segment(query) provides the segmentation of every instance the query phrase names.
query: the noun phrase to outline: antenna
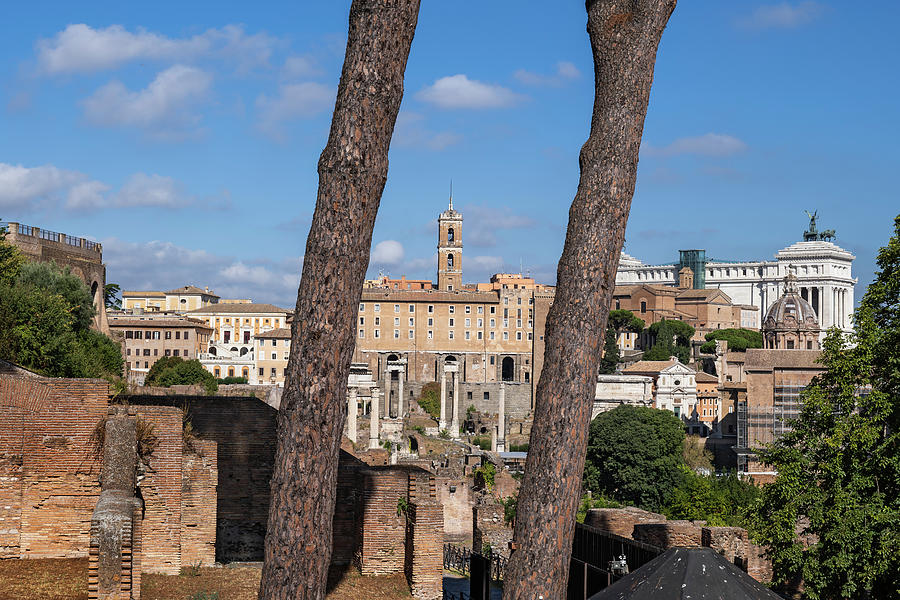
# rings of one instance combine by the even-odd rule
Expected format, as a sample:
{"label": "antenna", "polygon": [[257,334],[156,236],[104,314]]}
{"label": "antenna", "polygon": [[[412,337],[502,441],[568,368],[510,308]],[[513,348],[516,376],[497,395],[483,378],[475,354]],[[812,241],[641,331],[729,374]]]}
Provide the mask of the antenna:
{"label": "antenna", "polygon": [[453,211],[452,194],[452,177],[450,180],[450,185],[449,204],[449,209]]}

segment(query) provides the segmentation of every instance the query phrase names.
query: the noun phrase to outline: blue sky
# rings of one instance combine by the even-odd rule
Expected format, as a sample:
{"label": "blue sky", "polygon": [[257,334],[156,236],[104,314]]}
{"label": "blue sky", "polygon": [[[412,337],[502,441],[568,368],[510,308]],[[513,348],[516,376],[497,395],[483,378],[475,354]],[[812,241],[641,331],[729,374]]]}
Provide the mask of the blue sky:
{"label": "blue sky", "polygon": [[[173,3],[16,3],[5,7],[0,42],[0,217],[103,241],[109,279],[128,289],[168,289],[189,283],[209,286],[220,294],[292,306],[317,185],[316,163],[326,139],[344,49],[349,1],[307,3]],[[804,209],[818,209],[820,228],[836,228],[838,244],[856,254],[857,299],[872,277],[876,250],[887,241],[900,206],[896,192],[900,39],[893,30],[900,8],[889,2],[868,2],[864,11],[851,2],[730,2],[693,0],[680,2],[662,39],[644,135],[637,187],[627,231],[626,252],[650,263],[671,262],[680,248],[705,248],[714,259],[766,259],[800,238],[807,224]],[[424,2],[406,73],[406,91],[391,151],[389,176],[375,231],[370,272],[434,278],[435,216],[445,205],[452,178],[455,205],[464,212],[464,280],[485,280],[492,272],[528,270],[541,281],[552,282],[578,177],[577,154],[588,133],[593,92],[592,67],[582,2]]]}

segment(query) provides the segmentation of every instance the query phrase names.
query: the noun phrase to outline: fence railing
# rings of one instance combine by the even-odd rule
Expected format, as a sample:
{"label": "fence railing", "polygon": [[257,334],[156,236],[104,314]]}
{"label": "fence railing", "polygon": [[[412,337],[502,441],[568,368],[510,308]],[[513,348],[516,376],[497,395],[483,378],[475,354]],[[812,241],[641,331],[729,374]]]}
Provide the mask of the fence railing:
{"label": "fence railing", "polygon": [[37,237],[41,239],[65,244],[71,246],[93,250],[100,247],[100,243],[83,238],[40,228],[19,223],[10,223],[0,222],[0,226],[6,227],[9,231],[11,225],[15,225],[14,233],[25,236]]}
{"label": "fence railing", "polygon": [[468,576],[470,571],[470,564],[472,552],[469,548],[452,545],[454,544],[444,544],[444,569],[458,572],[464,575]]}

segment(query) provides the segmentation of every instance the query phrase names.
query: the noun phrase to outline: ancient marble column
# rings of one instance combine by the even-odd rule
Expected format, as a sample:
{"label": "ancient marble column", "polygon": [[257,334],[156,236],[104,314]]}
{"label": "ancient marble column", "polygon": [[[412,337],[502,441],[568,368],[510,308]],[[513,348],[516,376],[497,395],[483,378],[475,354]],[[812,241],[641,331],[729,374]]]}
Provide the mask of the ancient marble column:
{"label": "ancient marble column", "polygon": [[398,412],[397,417],[402,419],[404,415],[404,380],[405,372],[401,369],[398,373]]}
{"label": "ancient marble column", "polygon": [[380,447],[379,438],[379,421],[380,415],[379,402],[378,395],[380,390],[376,387],[372,387],[371,392],[372,396],[371,401],[370,420],[369,443],[369,449],[377,449]]}
{"label": "ancient marble column", "polygon": [[439,431],[447,429],[446,410],[446,400],[447,396],[446,379],[446,371],[442,370],[441,373],[440,402],[440,410]]}
{"label": "ancient marble column", "polygon": [[390,412],[391,408],[391,384],[390,371],[387,369],[385,369],[384,374],[384,398],[385,396],[384,405],[384,415],[387,419],[391,416]]}
{"label": "ancient marble column", "polygon": [[358,389],[355,387],[350,387],[348,395],[348,436],[353,443],[355,444],[357,440],[357,425],[358,403]]}
{"label": "ancient marble column", "polygon": [[506,452],[505,441],[505,429],[506,425],[505,420],[505,384],[501,383],[499,394],[498,419],[498,425],[496,451],[499,452]]}
{"label": "ancient marble column", "polygon": [[453,439],[460,439],[458,414],[459,412],[459,375],[458,371],[452,372],[453,398],[451,429],[450,433]]}

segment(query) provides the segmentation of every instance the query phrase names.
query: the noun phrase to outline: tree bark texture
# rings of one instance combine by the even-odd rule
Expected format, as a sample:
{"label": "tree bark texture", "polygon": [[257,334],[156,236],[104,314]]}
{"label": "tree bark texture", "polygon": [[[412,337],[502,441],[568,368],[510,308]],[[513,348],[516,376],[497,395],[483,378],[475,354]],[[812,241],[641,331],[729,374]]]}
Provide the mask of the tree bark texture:
{"label": "tree bark texture", "polygon": [[512,552],[504,586],[504,599],[565,599],[569,565],[594,392],[616,272],[635,184],[640,145],[659,41],[677,0],[589,0],[586,4],[588,19],[587,28],[594,58],[595,96],[590,136],[580,151],[580,182],[570,209],[566,240],[558,267],[556,296],[547,318],[544,365],[536,391],[534,420],[523,485],[520,491]]}
{"label": "tree bark texture", "polygon": [[324,599],[332,551],[332,520],[335,507],[336,479],[341,438],[347,413],[346,388],[355,339],[357,307],[368,262],[376,214],[387,178],[389,146],[403,95],[403,79],[418,16],[419,0],[354,0],[350,9],[348,41],[329,137],[318,163],[319,184],[315,211],[308,237],[292,330],[292,344],[278,422],[278,437],[259,599]]}

